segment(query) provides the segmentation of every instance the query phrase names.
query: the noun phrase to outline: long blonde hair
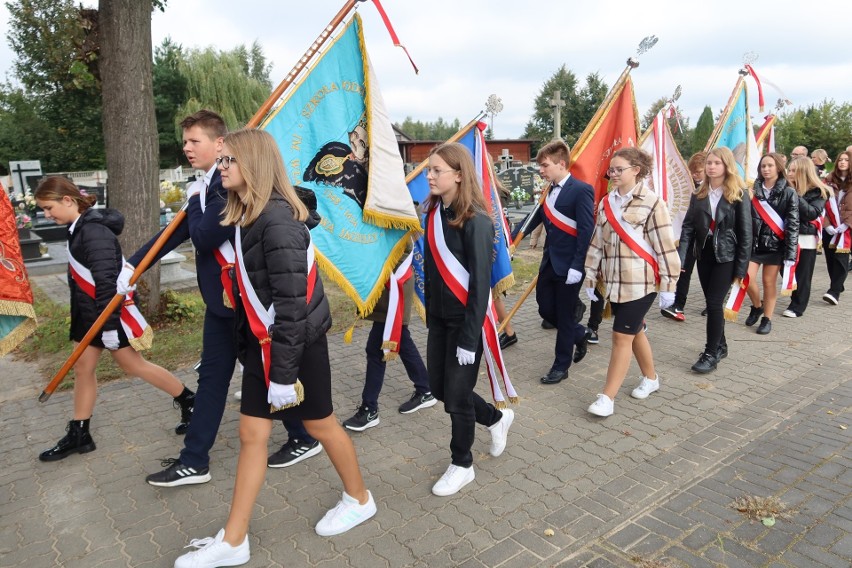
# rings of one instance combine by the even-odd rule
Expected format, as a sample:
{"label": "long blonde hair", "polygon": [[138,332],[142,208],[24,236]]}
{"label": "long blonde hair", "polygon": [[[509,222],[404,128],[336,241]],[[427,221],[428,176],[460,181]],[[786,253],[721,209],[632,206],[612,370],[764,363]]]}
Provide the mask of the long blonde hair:
{"label": "long blonde hair", "polygon": [[221,224],[247,226],[257,220],[272,195],[273,190],[281,194],[291,207],[295,219],[303,223],[308,217],[308,210],[298,197],[287,176],[281,155],[276,142],[270,134],[262,130],[244,129],[226,135],[224,141],[233,156],[248,189],[242,199],[234,192],[228,191],[227,203],[223,211]]}
{"label": "long blonde hair", "polygon": [[[488,214],[487,207],[477,175],[470,150],[462,144],[456,143],[444,143],[430,150],[429,156],[436,155],[443,159],[451,169],[461,173],[461,181],[452,206],[456,216],[453,220],[449,221],[449,225],[457,229],[461,228],[468,219],[472,218],[477,211]],[[426,212],[441,202],[441,197],[430,194],[427,200]]]}
{"label": "long blonde hair", "polygon": [[832,192],[830,188],[822,182],[816,172],[816,167],[812,160],[803,156],[793,159],[788,165],[788,169],[795,165],[795,174],[788,176],[788,182],[795,188],[798,195],[802,196],[813,188],[818,188],[823,199],[827,199],[831,196]]}
{"label": "long blonde hair", "polygon": [[[729,203],[733,203],[741,201],[746,185],[745,181],[739,175],[736,161],[732,152],[728,147],[716,147],[707,152],[707,158],[711,155],[718,157],[722,162],[725,168],[725,177],[722,184],[723,190],[723,196]],[[705,176],[696,193],[696,198],[703,199],[708,197],[710,189],[710,180],[705,167]]]}

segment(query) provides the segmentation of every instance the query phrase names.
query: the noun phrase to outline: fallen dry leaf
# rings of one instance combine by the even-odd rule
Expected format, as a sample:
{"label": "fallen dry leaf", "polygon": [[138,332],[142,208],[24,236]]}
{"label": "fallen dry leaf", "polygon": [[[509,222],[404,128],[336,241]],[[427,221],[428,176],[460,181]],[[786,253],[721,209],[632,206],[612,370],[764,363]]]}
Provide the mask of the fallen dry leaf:
{"label": "fallen dry leaf", "polygon": [[548,536],[549,537],[554,536],[555,533],[554,533],[553,529],[549,529],[544,530],[544,536]]}

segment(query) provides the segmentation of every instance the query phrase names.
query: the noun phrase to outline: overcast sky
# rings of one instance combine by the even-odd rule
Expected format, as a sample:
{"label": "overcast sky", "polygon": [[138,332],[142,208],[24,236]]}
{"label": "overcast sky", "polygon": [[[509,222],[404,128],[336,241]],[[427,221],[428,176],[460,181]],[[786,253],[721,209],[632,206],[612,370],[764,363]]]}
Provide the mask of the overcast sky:
{"label": "overcast sky", "polygon": [[[611,86],[644,36],[656,35],[660,42],[640,59],[642,65],[632,73],[640,116],[660,96],[670,96],[678,84],[683,89],[679,104],[693,126],[706,104],[717,114],[730,95],[745,52],[755,52],[760,57],[752,64],[763,80],[767,103],[770,109],[781,94],[767,82],[777,85],[796,107],[831,99],[841,102],[852,100],[852,51],[848,49],[850,4],[836,0],[807,3],[725,0],[698,2],[669,0],[574,2],[563,0],[430,0],[383,0],[383,4],[399,36],[421,70],[416,76],[401,49],[394,48],[372,2],[358,4],[364,23],[366,41],[392,120],[402,122],[407,116],[424,121],[460,119],[463,124],[475,116],[491,93],[500,97],[505,109],[494,118],[494,133],[497,138],[520,137],[543,84],[563,63],[582,80],[588,73],[599,72]],[[166,13],[155,13],[152,22],[154,46],[168,36],[184,46],[229,48],[258,40],[273,66],[272,81],[278,83],[342,6],[344,0],[169,0]],[[14,56],[6,41],[0,48],[0,74],[11,74]],[[8,29],[8,11],[0,4],[0,28],[5,36]],[[757,117],[757,91],[750,83],[753,116]]]}

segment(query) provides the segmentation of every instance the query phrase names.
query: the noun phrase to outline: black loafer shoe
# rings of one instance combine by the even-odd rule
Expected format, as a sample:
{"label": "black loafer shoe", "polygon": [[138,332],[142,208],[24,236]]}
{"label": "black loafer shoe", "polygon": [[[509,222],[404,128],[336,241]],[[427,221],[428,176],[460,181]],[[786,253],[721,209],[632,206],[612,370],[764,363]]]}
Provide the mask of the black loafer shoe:
{"label": "black loafer shoe", "polygon": [[550,330],[551,329],[555,329],[556,326],[552,323],[546,320],[542,319],[541,326],[542,329]]}
{"label": "black loafer shoe", "polygon": [[749,327],[753,326],[757,322],[760,317],[764,315],[762,307],[757,307],[751,306],[749,314],[745,321],[745,325]]}
{"label": "black loafer shoe", "polygon": [[518,341],[517,335],[516,333],[510,336],[504,333],[500,334],[500,345],[501,349],[505,349],[517,343]]}
{"label": "black loafer shoe", "polygon": [[756,334],[766,335],[770,333],[772,325],[770,319],[765,316],[761,318],[761,322],[757,330]]}
{"label": "black loafer shoe", "polygon": [[699,359],[691,368],[692,371],[703,374],[709,373],[717,369],[718,359],[717,357],[706,352],[702,352]]}
{"label": "black loafer shoe", "polygon": [[540,378],[540,382],[543,384],[556,384],[567,378],[569,374],[569,370],[566,369],[565,371],[552,370],[548,372],[548,374]]}
{"label": "black loafer shoe", "polygon": [[587,355],[588,349],[588,340],[590,336],[590,331],[592,330],[587,329],[585,333],[583,338],[580,343],[576,345],[575,351],[573,357],[573,363],[579,363]]}

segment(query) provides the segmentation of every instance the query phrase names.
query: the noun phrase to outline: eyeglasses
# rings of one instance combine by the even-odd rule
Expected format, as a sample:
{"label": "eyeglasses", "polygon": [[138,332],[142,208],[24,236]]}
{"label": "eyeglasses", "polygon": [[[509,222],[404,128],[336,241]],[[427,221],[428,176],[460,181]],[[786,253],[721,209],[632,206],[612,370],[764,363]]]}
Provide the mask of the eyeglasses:
{"label": "eyeglasses", "polygon": [[237,162],[236,158],[232,156],[223,156],[215,159],[215,161],[218,167],[220,164],[223,170],[228,170],[232,162]]}
{"label": "eyeglasses", "polygon": [[616,175],[620,176],[621,175],[623,171],[633,168],[638,166],[630,166],[626,167],[611,167],[606,170],[607,175]]}
{"label": "eyeglasses", "polygon": [[430,176],[434,178],[438,177],[444,173],[458,171],[453,169],[444,169],[444,170],[436,168],[430,168],[426,167],[424,170],[426,176]]}

